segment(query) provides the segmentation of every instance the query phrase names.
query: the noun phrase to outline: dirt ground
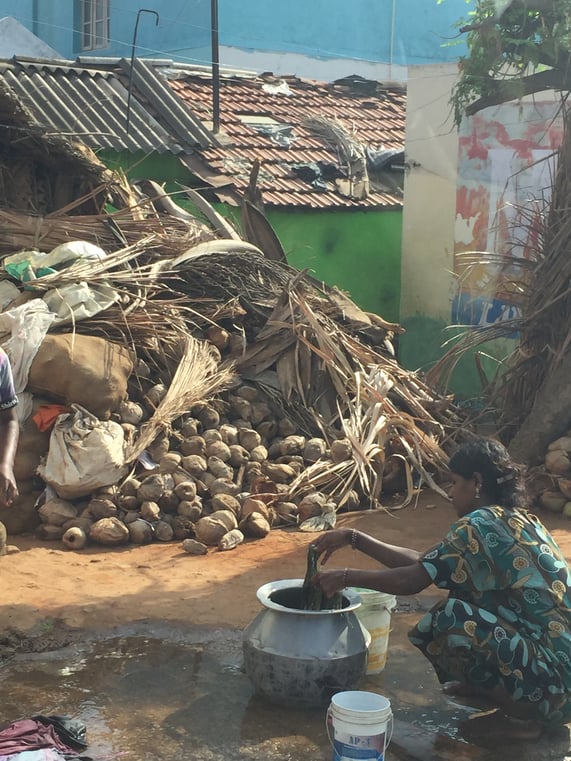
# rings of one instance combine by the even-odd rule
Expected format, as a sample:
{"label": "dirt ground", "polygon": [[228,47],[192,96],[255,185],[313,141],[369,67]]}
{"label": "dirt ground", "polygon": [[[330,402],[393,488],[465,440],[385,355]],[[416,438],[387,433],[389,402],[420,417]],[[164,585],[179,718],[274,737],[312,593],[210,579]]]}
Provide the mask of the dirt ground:
{"label": "dirt ground", "polygon": [[[304,577],[307,547],[315,535],[298,531],[275,529],[265,539],[250,541],[227,553],[211,549],[206,556],[191,556],[182,552],[180,543],[155,544],[117,549],[89,548],[80,552],[66,551],[59,542],[46,543],[32,537],[14,536],[8,540],[16,549],[0,559],[2,586],[2,613],[0,630],[15,629],[26,632],[48,619],[58,619],[67,626],[83,630],[95,631],[147,620],[219,627],[245,627],[261,609],[255,591],[268,581]],[[454,519],[452,507],[443,498],[425,491],[417,504],[389,514],[383,511],[368,511],[339,515],[338,526],[356,527],[390,543],[423,549],[437,542]],[[553,532],[567,558],[571,561],[571,520],[544,514],[541,518]],[[374,567],[374,562],[349,548],[338,552],[329,562],[331,566]],[[433,587],[421,594],[433,595],[439,591]]]}

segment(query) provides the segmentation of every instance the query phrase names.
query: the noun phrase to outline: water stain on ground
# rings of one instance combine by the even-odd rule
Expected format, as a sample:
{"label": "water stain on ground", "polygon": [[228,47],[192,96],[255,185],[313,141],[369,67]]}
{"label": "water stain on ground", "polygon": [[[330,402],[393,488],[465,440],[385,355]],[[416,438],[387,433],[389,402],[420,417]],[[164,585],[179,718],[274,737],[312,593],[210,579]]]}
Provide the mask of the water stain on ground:
{"label": "water stain on ground", "polygon": [[[63,648],[44,652],[33,652],[34,647],[15,649],[0,669],[0,686],[3,696],[0,706],[0,724],[39,714],[69,715],[87,724],[88,754],[99,761],[118,758],[127,761],[176,761],[187,758],[196,761],[330,761],[332,754],[325,728],[325,708],[298,710],[273,706],[258,698],[242,668],[242,631],[172,627],[151,622],[106,633],[88,640],[63,632]],[[442,695],[429,664],[406,642],[406,632],[419,616],[409,608],[394,616],[387,667],[381,674],[365,678],[359,688],[382,694],[390,698],[396,718],[459,739],[458,722],[468,717],[475,709],[453,702]],[[569,732],[565,732],[529,746],[507,747],[491,759],[564,761],[569,751]],[[389,752],[386,760],[396,757]]]}

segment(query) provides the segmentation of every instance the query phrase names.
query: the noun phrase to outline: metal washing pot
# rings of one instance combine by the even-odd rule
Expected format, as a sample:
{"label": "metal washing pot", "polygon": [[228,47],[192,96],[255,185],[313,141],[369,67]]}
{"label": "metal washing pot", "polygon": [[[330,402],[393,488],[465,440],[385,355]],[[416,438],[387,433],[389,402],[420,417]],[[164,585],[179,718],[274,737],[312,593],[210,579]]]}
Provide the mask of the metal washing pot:
{"label": "metal washing pot", "polygon": [[274,703],[299,707],[327,705],[334,693],[352,689],[365,674],[370,636],[361,624],[355,612],[361,605],[360,596],[349,590],[343,591],[345,605],[341,610],[303,611],[303,579],[287,579],[267,583],[258,589],[257,596],[264,608],[243,632],[243,650],[245,670],[257,692]]}

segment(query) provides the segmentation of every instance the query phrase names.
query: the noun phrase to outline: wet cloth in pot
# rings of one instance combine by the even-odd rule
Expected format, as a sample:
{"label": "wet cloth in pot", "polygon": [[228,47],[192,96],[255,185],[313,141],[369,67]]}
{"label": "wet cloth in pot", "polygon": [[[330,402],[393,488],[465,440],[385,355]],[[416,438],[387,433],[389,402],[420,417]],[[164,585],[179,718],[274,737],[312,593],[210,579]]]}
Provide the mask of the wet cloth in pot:
{"label": "wet cloth in pot", "polygon": [[548,723],[560,724],[571,720],[571,599],[569,595],[570,573],[561,551],[538,518],[523,511],[491,506],[474,510],[456,522],[442,542],[422,558],[421,562],[436,585],[450,591],[447,601],[438,604],[409,632],[409,638],[432,663],[441,683],[454,680],[488,689],[500,685],[514,701],[526,706],[536,719]]}

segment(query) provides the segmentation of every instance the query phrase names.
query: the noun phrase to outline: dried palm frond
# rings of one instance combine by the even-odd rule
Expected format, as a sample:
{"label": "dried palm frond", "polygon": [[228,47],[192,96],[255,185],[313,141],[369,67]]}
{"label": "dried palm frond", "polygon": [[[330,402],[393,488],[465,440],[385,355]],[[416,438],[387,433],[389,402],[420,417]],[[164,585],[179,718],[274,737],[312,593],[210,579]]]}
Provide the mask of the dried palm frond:
{"label": "dried palm frond", "polygon": [[[390,433],[389,421],[384,409],[384,401],[393,382],[381,368],[373,367],[368,374],[357,373],[355,377],[356,389],[355,396],[347,401],[345,415],[339,406],[340,423],[343,436],[351,442],[352,455],[350,459],[337,463],[321,460],[307,467],[291,485],[291,494],[295,495],[317,489],[328,493],[335,501],[338,509],[342,508],[349,497],[351,491],[358,485],[362,494],[367,498],[371,507],[381,507],[378,501],[382,488],[382,480],[386,451],[386,446]],[[376,401],[372,401],[368,392],[369,388],[374,388],[376,393]]]}
{"label": "dried palm frond", "polygon": [[220,368],[210,346],[187,335],[182,356],[165,396],[159,404],[152,416],[141,428],[138,437],[127,452],[125,460],[128,464],[138,458],[160,433],[168,431],[173,420],[185,413],[198,401],[212,396],[229,386],[234,373],[230,367]]}

